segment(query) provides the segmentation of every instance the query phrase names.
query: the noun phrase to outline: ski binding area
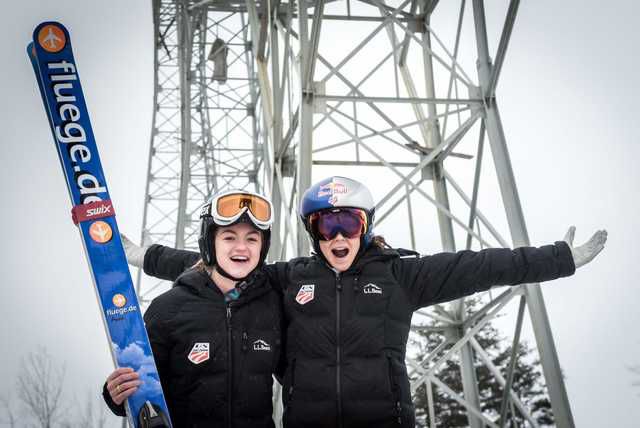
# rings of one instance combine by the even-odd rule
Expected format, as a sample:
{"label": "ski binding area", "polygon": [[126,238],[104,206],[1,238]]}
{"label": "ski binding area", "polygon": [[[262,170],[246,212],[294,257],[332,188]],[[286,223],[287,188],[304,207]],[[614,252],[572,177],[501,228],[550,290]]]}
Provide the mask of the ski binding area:
{"label": "ski binding area", "polygon": [[34,30],[32,43],[28,45],[27,52],[33,66],[66,181],[73,208],[71,217],[79,229],[92,276],[113,358],[117,367],[131,367],[139,373],[142,383],[136,392],[127,399],[126,409],[130,425],[135,428],[154,427],[170,427],[169,414],[160,383],[117,225],[114,210],[108,191],[74,59],[69,33],[62,24],[55,22],[43,22]]}

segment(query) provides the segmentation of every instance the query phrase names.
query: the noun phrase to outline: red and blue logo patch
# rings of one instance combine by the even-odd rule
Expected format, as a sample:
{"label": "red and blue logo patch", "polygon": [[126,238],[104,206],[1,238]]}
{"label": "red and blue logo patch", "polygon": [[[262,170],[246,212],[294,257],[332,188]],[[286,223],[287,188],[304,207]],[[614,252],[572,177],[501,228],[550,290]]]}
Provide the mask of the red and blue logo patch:
{"label": "red and blue logo patch", "polygon": [[313,300],[314,298],[314,294],[315,284],[308,284],[306,285],[302,285],[297,294],[295,299],[298,304],[303,305]]}
{"label": "red and blue logo patch", "polygon": [[188,359],[194,364],[199,364],[206,361],[210,359],[210,344],[207,342],[198,342],[194,344],[192,349],[188,355]]}

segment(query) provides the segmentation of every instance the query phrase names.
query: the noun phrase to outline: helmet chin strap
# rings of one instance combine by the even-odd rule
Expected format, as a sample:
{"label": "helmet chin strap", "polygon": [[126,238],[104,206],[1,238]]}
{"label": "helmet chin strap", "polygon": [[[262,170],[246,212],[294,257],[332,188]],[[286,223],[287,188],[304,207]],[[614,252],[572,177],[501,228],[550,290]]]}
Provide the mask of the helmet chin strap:
{"label": "helmet chin strap", "polygon": [[228,279],[238,282],[240,282],[244,280],[248,277],[248,275],[240,278],[232,276],[232,275],[227,272],[217,264],[213,267],[219,274]]}

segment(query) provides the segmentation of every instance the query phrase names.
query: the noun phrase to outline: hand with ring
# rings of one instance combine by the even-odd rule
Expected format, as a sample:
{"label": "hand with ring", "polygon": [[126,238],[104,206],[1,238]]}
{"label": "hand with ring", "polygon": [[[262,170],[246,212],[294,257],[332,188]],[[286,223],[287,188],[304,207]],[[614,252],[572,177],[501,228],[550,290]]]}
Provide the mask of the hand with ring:
{"label": "hand with ring", "polygon": [[139,374],[129,367],[122,367],[114,370],[107,378],[107,389],[114,403],[118,405],[122,404],[128,397],[135,393],[141,382],[139,378]]}

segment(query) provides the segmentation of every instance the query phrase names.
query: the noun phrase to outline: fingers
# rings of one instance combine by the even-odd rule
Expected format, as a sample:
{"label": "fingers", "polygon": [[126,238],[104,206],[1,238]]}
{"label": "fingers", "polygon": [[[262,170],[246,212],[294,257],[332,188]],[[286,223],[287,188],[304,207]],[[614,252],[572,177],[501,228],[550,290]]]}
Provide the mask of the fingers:
{"label": "fingers", "polygon": [[594,234],[586,243],[573,249],[574,257],[574,261],[577,268],[592,261],[604,248],[608,235],[607,230],[597,230]]}
{"label": "fingers", "polygon": [[135,392],[141,383],[139,379],[139,374],[130,368],[123,367],[115,370],[107,377],[107,389],[114,403],[119,405],[127,398]]}
{"label": "fingers", "polygon": [[114,380],[119,376],[125,374],[135,373],[135,372],[132,368],[128,367],[119,367],[114,370],[107,378],[107,383]]}
{"label": "fingers", "polygon": [[133,243],[127,236],[122,233],[120,233],[120,237],[122,241],[124,246],[126,247],[132,245]]}
{"label": "fingers", "polygon": [[147,248],[148,247],[139,246],[134,243],[121,233],[120,235],[125,251],[126,256],[129,264],[136,267],[142,267],[144,263],[144,258]]}
{"label": "fingers", "polygon": [[608,234],[606,230],[599,230],[594,233],[594,235],[587,241],[586,245],[595,249],[596,248],[600,248],[600,249],[604,248],[604,243],[605,245],[608,235]]}
{"label": "fingers", "polygon": [[574,226],[570,226],[563,240],[568,243],[571,247],[573,246],[573,242],[574,240],[576,227]]}
{"label": "fingers", "polygon": [[140,379],[133,381],[125,382],[119,385],[117,385],[114,392],[110,394],[114,402],[118,405],[122,404],[127,398],[136,392],[141,383]]}
{"label": "fingers", "polygon": [[597,235],[596,237],[596,241],[598,245],[600,245],[604,246],[605,242],[606,243],[608,236],[608,232],[605,230],[599,230],[601,231],[597,231],[595,235]]}

